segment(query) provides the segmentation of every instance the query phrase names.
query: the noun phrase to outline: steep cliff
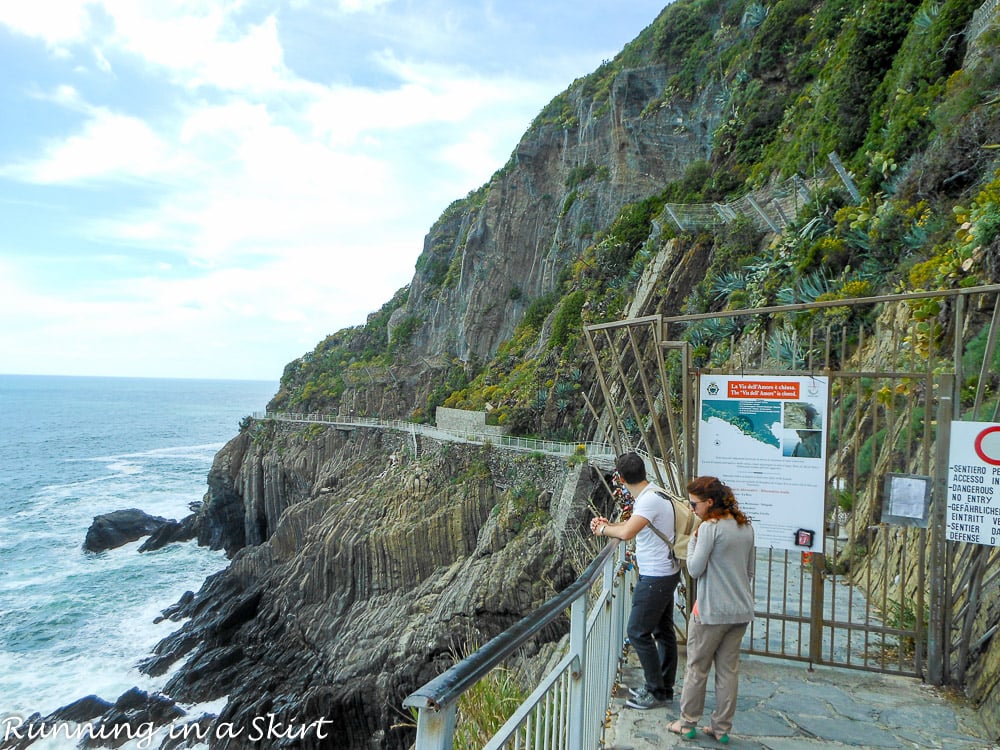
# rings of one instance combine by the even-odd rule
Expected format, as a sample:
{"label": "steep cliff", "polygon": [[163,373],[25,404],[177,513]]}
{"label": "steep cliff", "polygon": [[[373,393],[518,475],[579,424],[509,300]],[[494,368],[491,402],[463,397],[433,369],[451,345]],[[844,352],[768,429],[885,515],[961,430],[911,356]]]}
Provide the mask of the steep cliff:
{"label": "steep cliff", "polygon": [[[555,289],[565,269],[590,245],[599,229],[609,226],[625,206],[658,191],[658,186],[681,178],[689,163],[711,156],[711,133],[720,118],[719,87],[705,88],[697,101],[678,100],[668,107],[657,107],[643,117],[644,110],[665,92],[670,72],[666,64],[626,70],[613,79],[606,103],[596,115],[583,87],[568,90],[565,104],[579,125],[573,128],[541,118],[519,143],[507,166],[498,172],[483,191],[449,212],[428,234],[406,304],[392,314],[390,333],[406,318],[420,319],[410,341],[415,353],[487,361],[510,336],[531,301]],[[690,129],[680,123],[697,123]]]}
{"label": "steep cliff", "polygon": [[[229,443],[216,458],[200,524],[206,540],[237,551],[228,569],[209,580],[199,594],[169,611],[184,626],[161,643],[143,669],[160,675],[185,658],[164,689],[176,701],[197,703],[229,697],[213,726],[243,729],[242,737],[218,739],[212,747],[243,747],[255,721],[274,713],[274,721],[300,732],[313,725],[295,748],[408,747],[413,729],[401,708],[402,698],[476,645],[492,638],[572,580],[580,572],[573,561],[587,558],[577,553],[593,483],[589,469],[534,455],[511,456],[492,449],[420,439],[417,460],[411,435],[366,429],[347,431],[258,424]],[[553,631],[535,646],[562,635]]]}

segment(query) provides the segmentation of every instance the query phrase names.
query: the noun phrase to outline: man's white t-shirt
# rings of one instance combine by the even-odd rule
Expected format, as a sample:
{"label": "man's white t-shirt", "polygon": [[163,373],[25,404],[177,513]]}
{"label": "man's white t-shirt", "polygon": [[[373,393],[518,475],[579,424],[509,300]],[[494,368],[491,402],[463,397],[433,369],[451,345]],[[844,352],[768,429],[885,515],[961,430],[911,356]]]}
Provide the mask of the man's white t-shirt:
{"label": "man's white t-shirt", "polygon": [[680,572],[680,566],[665,543],[648,525],[653,525],[673,543],[675,522],[672,502],[656,493],[661,489],[649,483],[634,500],[633,514],[645,518],[649,523],[635,535],[635,552],[640,574],[657,577],[671,575]]}

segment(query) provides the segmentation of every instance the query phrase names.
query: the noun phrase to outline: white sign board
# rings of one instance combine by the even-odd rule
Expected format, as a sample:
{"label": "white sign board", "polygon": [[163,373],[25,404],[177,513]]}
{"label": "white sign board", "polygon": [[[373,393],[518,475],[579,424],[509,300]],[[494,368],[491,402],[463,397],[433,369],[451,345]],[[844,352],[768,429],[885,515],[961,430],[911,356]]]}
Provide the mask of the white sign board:
{"label": "white sign board", "polygon": [[757,547],[823,552],[828,381],[826,377],[796,376],[730,376],[702,375],[699,386],[698,474],[716,476],[733,489],[740,506],[754,523]]}
{"label": "white sign board", "polygon": [[949,459],[946,538],[951,541],[962,541],[1000,547],[1000,424],[981,422],[951,422],[951,437]]}

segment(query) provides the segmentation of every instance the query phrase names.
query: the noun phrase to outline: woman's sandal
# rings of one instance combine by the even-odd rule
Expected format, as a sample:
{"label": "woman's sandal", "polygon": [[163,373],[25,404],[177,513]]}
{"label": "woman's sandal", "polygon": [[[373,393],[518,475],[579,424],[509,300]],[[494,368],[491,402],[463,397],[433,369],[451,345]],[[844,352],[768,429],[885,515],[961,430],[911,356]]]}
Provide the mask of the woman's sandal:
{"label": "woman's sandal", "polygon": [[703,727],[702,730],[706,735],[716,740],[721,744],[729,744],[729,737],[728,733],[717,734],[715,730],[711,727]]}
{"label": "woman's sandal", "polygon": [[686,728],[681,721],[677,720],[667,725],[667,730],[672,733],[679,735],[686,739],[694,739],[697,735],[697,728],[693,726]]}

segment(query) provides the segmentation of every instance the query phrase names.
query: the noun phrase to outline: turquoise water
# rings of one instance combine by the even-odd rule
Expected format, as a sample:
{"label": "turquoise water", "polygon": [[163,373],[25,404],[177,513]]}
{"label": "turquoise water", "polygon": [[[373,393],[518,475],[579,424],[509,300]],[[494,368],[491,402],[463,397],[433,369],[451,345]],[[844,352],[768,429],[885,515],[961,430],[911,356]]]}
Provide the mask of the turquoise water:
{"label": "turquoise water", "polygon": [[186,542],[139,555],[140,541],[99,554],[84,553],[82,543],[95,514],[131,507],[176,520],[190,513],[188,505],[204,496],[208,471],[215,453],[237,432],[241,418],[264,408],[279,386],[274,382],[20,376],[0,375],[0,720],[37,711],[46,714],[85,695],[95,694],[111,702],[134,685],[148,691],[160,688],[168,676],[154,679],[139,674],[134,665],[160,640],[179,626],[175,623],[152,624],[155,617],[187,590],[197,590],[206,576],[226,566],[225,555]]}

